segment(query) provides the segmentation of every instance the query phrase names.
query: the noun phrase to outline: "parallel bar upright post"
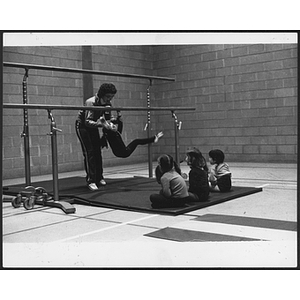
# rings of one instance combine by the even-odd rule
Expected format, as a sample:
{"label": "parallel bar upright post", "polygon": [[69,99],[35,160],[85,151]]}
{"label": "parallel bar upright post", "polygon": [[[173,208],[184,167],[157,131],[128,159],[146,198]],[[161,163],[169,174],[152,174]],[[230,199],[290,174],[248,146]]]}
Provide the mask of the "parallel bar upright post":
{"label": "parallel bar upright post", "polygon": [[[149,178],[151,178],[153,177],[153,173],[152,156],[152,145],[150,144],[148,144],[148,162]],[[151,135],[151,118],[150,111],[147,111],[147,135],[149,139]],[[152,85],[152,81],[151,79],[148,87],[147,90],[147,108],[150,108],[151,104],[150,99],[150,86]]]}
{"label": "parallel bar upright post", "polygon": [[[31,185],[31,181],[30,162],[30,150],[29,133],[28,114],[28,110],[24,108],[23,113],[24,124],[23,127],[23,131],[21,135],[24,139],[24,148],[25,168],[25,182],[27,186]],[[23,92],[23,104],[27,104],[28,103],[27,92],[27,87],[28,69],[25,69],[25,74],[23,78],[22,84]]]}
{"label": "parallel bar upright post", "polygon": [[180,156],[179,141],[179,126],[178,119],[174,111],[172,111],[172,115],[174,119],[174,123],[175,137],[175,161],[176,161],[178,165],[180,165],[180,161],[179,154]]}
{"label": "parallel bar upright post", "polygon": [[59,193],[58,174],[58,161],[57,142],[57,136],[56,132],[62,130],[60,130],[56,127],[56,123],[54,118],[51,112],[51,110],[48,110],[48,116],[51,121],[50,129],[51,129],[50,133],[51,139],[52,160],[52,165],[53,185],[53,192],[54,200],[57,201],[59,200]]}

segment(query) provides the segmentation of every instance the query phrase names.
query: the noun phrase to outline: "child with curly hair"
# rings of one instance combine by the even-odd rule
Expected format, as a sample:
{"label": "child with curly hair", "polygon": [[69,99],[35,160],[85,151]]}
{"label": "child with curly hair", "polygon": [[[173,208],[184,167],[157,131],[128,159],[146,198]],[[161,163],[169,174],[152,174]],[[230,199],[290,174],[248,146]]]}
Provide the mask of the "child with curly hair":
{"label": "child with curly hair", "polygon": [[205,159],[199,149],[195,147],[187,151],[186,156],[187,154],[186,161],[190,167],[189,178],[189,187],[188,191],[190,196],[190,201],[200,202],[207,201],[209,196],[208,170],[207,164]]}
{"label": "child with curly hair", "polygon": [[[101,141],[98,128],[104,127],[103,126],[99,119],[106,114],[103,110],[80,110],[76,122],[76,133],[80,142],[82,149],[84,160],[84,165],[86,173],[86,180],[88,187],[91,191],[96,191],[101,186],[106,185],[103,175],[103,166],[101,146]],[[95,95],[85,101],[85,106],[89,107],[100,106],[100,107],[111,106],[111,103],[117,91],[115,85],[111,83],[103,83],[100,87]]]}

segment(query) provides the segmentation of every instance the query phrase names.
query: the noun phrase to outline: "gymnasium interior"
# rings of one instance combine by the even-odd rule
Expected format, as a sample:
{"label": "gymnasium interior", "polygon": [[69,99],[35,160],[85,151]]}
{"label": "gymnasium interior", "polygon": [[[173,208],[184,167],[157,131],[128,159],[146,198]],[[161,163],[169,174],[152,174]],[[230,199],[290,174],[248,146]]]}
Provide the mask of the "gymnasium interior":
{"label": "gymnasium interior", "polygon": [[[172,40],[172,34],[163,34],[148,42],[138,38],[128,42],[125,38],[116,42],[110,34],[108,44],[106,34],[94,34],[93,43],[73,43],[70,34],[56,33],[55,42],[47,42],[47,35],[30,35],[23,45],[17,34],[7,33],[4,37],[3,58],[2,157],[2,257],[3,268],[135,269],[292,269],[297,267],[297,168],[298,54],[297,35],[292,33],[263,39],[224,40],[213,37],[208,41],[200,36],[191,34],[190,39]],[[164,131],[164,136],[158,143],[138,147],[129,158],[116,158],[109,147],[102,150],[104,177],[108,184],[96,192],[88,191],[86,184],[82,150],[75,131],[75,123],[79,109],[89,97],[94,96],[100,85],[106,82],[114,83],[118,91],[112,102],[114,107],[120,110],[124,123],[122,136],[125,143]],[[151,208],[149,195],[160,191],[160,186],[155,179],[156,159],[162,154],[169,154],[178,162],[182,171],[188,175],[190,167],[185,163],[186,151],[191,147],[198,147],[208,162],[208,152],[213,149],[222,149],[232,174],[232,191],[227,194],[210,193],[210,202],[163,210]],[[26,202],[12,205],[17,195],[25,191],[27,186],[42,187],[46,198],[30,205]]]}

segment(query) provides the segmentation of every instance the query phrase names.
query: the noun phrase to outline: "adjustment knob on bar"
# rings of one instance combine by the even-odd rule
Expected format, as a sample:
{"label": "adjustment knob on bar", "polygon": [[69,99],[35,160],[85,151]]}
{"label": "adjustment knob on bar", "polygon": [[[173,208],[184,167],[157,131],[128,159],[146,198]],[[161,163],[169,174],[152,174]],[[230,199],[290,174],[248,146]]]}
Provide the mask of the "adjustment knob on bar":
{"label": "adjustment knob on bar", "polygon": [[54,127],[52,127],[52,130],[55,131],[62,132],[62,130],[58,128]]}
{"label": "adjustment knob on bar", "polygon": [[182,122],[181,120],[178,125],[178,129],[181,130]]}

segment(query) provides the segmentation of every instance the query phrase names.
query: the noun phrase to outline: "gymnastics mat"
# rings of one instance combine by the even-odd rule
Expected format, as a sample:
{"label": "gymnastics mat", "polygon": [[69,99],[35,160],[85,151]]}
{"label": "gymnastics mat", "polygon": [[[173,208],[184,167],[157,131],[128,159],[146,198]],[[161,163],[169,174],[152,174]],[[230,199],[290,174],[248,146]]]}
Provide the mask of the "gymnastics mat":
{"label": "gymnastics mat", "polygon": [[[174,215],[178,215],[227,201],[255,193],[262,191],[262,188],[246,187],[232,187],[232,191],[225,193],[211,193],[207,202],[193,202],[186,204],[182,207],[158,208],[152,208],[151,203],[149,198],[151,194],[158,193],[161,187],[154,178],[136,177],[116,179],[106,179],[107,185],[101,188],[97,191],[90,191],[87,187],[84,177],[72,177],[68,178],[59,179],[59,199],[74,204],[79,204],[103,207],[116,209]],[[21,185],[7,186],[3,188],[4,194],[15,195],[25,188],[25,184]],[[53,193],[53,187],[52,180],[49,181],[35,182],[31,186],[38,187],[43,187],[49,194]],[[67,198],[73,198],[69,201]]]}

